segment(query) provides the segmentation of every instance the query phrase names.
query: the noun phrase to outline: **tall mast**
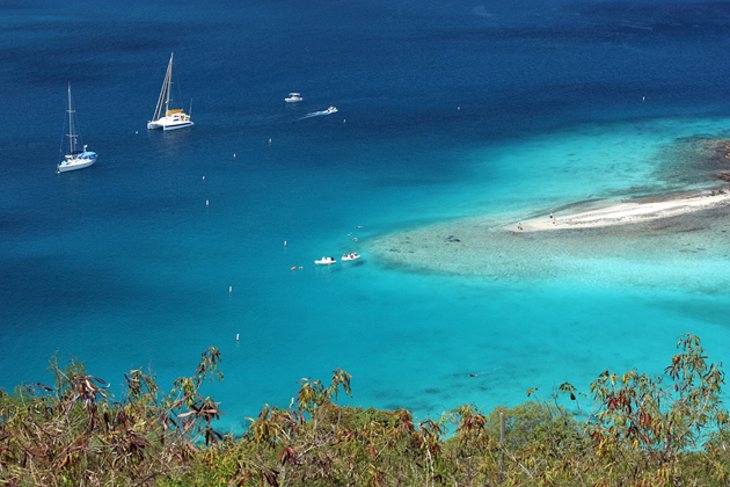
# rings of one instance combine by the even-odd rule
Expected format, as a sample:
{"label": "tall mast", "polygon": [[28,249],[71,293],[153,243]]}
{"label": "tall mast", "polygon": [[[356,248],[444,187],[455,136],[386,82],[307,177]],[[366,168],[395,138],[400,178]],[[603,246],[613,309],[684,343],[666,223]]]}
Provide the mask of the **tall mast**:
{"label": "tall mast", "polygon": [[171,91],[172,75],[173,57],[174,53],[171,52],[171,56],[169,62],[166,75],[166,88],[167,90],[165,104],[165,111],[167,115],[169,108],[170,97]]}
{"label": "tall mast", "polygon": [[68,84],[68,107],[67,111],[68,117],[68,125],[69,131],[67,135],[69,138],[69,154],[76,154],[77,136],[74,124],[74,115],[75,111],[73,109],[70,82]]}
{"label": "tall mast", "polygon": [[171,53],[170,61],[169,61],[165,76],[163,80],[162,86],[158,100],[152,120],[155,121],[162,117],[162,108],[164,104],[166,112],[169,107],[170,95],[170,88],[171,76],[173,57],[173,53]]}

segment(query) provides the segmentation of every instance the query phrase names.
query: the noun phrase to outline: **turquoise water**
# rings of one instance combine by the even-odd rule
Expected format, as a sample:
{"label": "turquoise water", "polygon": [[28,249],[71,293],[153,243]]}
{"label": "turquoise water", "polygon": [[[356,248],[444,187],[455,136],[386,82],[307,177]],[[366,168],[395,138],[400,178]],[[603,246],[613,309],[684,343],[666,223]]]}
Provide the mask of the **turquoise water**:
{"label": "turquoise water", "polygon": [[[687,180],[668,177],[677,161],[666,159],[677,137],[728,137],[727,64],[721,62],[729,34],[725,4],[688,3],[679,7],[640,1],[617,10],[604,3],[523,2],[520,9],[497,5],[420,5],[400,1],[357,4],[320,2],[305,9],[293,2],[216,2],[210,5],[129,3],[124,10],[85,2],[0,6],[0,100],[4,106],[0,190],[0,386],[45,380],[49,356],[78,357],[116,388],[129,368],[151,367],[165,385],[193,368],[200,353],[211,344],[222,349],[225,381],[210,388],[225,412],[223,427],[237,429],[266,402],[286,406],[301,377],[327,378],[334,367],[353,373],[354,403],[382,407],[409,406],[421,418],[470,401],[487,408],[523,401],[526,388],[538,386],[543,394],[566,380],[582,388],[606,367],[662,371],[681,332],[700,334],[712,358],[727,362],[730,337],[727,254],[720,249],[661,261],[596,257],[592,262],[543,279],[494,281],[424,274],[392,266],[368,255],[368,241],[380,235],[449,218],[487,214],[500,218],[592,197],[648,193],[697,185],[706,175]],[[175,51],[177,84],[184,97],[193,97],[194,129],[164,134],[145,131],[171,50]],[[93,168],[57,176],[54,171],[68,80],[72,83],[84,140],[101,156]],[[355,250],[365,256],[358,263],[315,269],[313,259]],[[288,91],[301,91],[306,100],[296,107],[282,103]],[[337,115],[299,119],[332,104],[339,108]],[[166,27],[184,30],[185,37],[165,36]]]}

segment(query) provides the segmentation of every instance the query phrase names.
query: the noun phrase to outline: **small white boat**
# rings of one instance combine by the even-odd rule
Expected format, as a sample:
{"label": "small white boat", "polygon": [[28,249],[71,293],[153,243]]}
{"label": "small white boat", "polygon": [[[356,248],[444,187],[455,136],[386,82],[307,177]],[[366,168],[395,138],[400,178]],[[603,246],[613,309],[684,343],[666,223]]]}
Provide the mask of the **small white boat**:
{"label": "small white boat", "polygon": [[336,261],[334,257],[328,256],[323,256],[322,258],[314,261],[314,264],[319,265],[331,265],[336,263]]}
{"label": "small white boat", "polygon": [[333,106],[329,106],[326,110],[327,113],[330,114],[338,112],[338,110],[337,108]]}
{"label": "small white boat", "polygon": [[[186,114],[182,108],[176,109],[170,109],[172,82],[173,52],[171,55],[153,118],[147,125],[148,130],[159,129],[163,129],[164,131],[180,129],[193,126],[190,114]],[[165,110],[164,117],[162,114],[163,105]]]}
{"label": "small white boat", "polygon": [[70,83],[68,84],[68,107],[67,111],[68,117],[68,133],[64,135],[68,138],[68,151],[64,156],[62,161],[57,164],[57,173],[66,172],[85,168],[90,166],[96,162],[97,154],[87,150],[87,145],[83,145],[83,151],[78,150],[79,141],[78,124],[73,106]]}
{"label": "small white boat", "polygon": [[288,103],[293,103],[300,102],[304,99],[303,98],[300,93],[292,92],[283,100]]}
{"label": "small white boat", "polygon": [[340,257],[342,261],[353,261],[358,259],[361,257],[358,253],[352,252],[354,253],[344,254]]}

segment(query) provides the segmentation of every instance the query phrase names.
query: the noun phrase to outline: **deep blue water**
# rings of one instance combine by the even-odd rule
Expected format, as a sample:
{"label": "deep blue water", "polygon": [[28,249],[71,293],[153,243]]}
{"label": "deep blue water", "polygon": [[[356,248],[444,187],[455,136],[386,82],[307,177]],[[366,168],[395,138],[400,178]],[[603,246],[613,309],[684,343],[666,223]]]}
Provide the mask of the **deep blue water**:
{"label": "deep blue water", "polygon": [[[213,343],[223,350],[225,383],[212,389],[234,428],[266,402],[286,405],[301,376],[327,378],[334,367],[351,371],[356,403],[382,407],[409,406],[422,416],[469,401],[487,407],[521,402],[528,386],[552,387],[567,379],[584,388],[602,369],[637,367],[658,372],[669,359],[678,334],[688,331],[701,335],[713,357],[728,361],[730,298],[720,289],[728,270],[700,290],[666,277],[667,262],[648,263],[651,285],[630,285],[620,275],[612,281],[561,275],[538,285],[532,281],[503,283],[414,273],[367,257],[367,240],[383,233],[448,218],[561,202],[592,192],[667,183],[651,179],[656,147],[695,133],[727,134],[729,115],[730,2],[666,2],[524,1],[501,3],[382,1],[133,2],[0,2],[0,169],[0,387],[44,379],[49,356],[77,357],[116,387],[127,369],[150,366],[165,384],[193,368],[200,352]],[[92,169],[55,175],[68,81],[73,88],[84,141],[101,156]],[[193,129],[166,134],[147,131],[170,52],[175,51],[175,89],[187,104],[193,98]],[[353,249],[364,254],[361,265],[314,268],[312,259]],[[590,150],[606,151],[614,171],[594,177],[604,160],[579,158]],[[282,100],[290,90],[303,92],[304,103],[288,107]],[[340,108],[335,116],[300,118],[329,105]],[[723,256],[698,257],[696,269]]]}

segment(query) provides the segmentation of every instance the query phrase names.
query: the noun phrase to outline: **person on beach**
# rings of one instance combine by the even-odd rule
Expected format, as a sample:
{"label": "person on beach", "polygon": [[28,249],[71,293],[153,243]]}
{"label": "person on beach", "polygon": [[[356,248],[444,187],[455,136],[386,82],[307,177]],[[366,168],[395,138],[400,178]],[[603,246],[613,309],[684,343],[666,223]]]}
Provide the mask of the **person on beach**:
{"label": "person on beach", "polygon": [[519,231],[523,231],[523,227],[521,222],[520,221],[517,225],[517,227]]}

